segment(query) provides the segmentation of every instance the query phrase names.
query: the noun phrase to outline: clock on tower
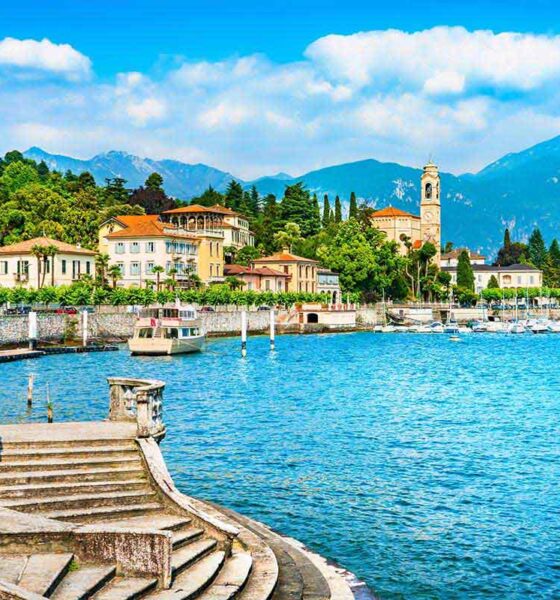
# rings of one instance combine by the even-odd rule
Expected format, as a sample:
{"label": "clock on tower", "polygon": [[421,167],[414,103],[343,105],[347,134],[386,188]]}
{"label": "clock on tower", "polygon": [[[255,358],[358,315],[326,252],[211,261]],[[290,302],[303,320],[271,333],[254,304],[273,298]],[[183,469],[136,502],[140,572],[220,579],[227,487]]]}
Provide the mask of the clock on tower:
{"label": "clock on tower", "polygon": [[440,180],[438,168],[435,164],[430,161],[424,168],[421,178],[421,208],[420,212],[421,224],[421,239],[422,243],[430,242],[436,247],[437,253],[434,259],[439,267],[441,254],[441,216],[440,193]]}

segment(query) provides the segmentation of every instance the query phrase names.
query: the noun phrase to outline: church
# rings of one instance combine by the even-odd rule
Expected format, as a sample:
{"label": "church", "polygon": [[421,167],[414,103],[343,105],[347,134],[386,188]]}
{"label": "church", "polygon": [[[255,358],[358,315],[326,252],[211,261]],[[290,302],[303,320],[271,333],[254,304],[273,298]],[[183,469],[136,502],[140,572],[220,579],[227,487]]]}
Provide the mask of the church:
{"label": "church", "polygon": [[437,250],[434,261],[439,267],[441,260],[441,216],[440,193],[440,179],[438,167],[430,161],[423,169],[421,180],[421,193],[420,216],[412,214],[390,206],[375,212],[371,215],[371,225],[385,233],[388,239],[398,243],[404,255],[408,251],[407,244],[411,244],[413,249],[417,249],[427,242],[433,243]]}

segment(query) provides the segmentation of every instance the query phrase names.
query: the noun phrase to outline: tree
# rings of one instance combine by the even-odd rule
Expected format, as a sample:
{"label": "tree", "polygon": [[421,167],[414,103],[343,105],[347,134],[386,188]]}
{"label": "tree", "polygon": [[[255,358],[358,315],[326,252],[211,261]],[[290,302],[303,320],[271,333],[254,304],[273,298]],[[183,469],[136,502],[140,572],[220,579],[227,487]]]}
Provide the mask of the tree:
{"label": "tree", "polygon": [[251,188],[249,196],[249,202],[250,216],[255,216],[259,213],[260,209],[260,199],[259,194],[255,185],[254,184]]}
{"label": "tree", "polygon": [[276,245],[279,250],[288,249],[291,253],[292,247],[297,241],[301,239],[301,229],[297,223],[288,222],[283,229],[274,235],[274,240]]}
{"label": "tree", "polygon": [[116,264],[109,266],[107,270],[107,275],[111,278],[112,282],[112,286],[115,290],[117,286],[117,282],[122,276],[121,268],[117,265]]}
{"label": "tree", "polygon": [[191,205],[199,205],[207,207],[213,206],[217,204],[224,205],[225,201],[224,197],[221,193],[217,191],[210,185],[203,193],[203,194],[197,197],[193,197],[190,202]]}
{"label": "tree", "polygon": [[448,240],[445,244],[443,252],[445,254],[452,252],[454,247],[454,243],[449,241]]}
{"label": "tree", "polygon": [[535,228],[530,236],[528,246],[528,258],[533,265],[539,269],[543,269],[546,263],[548,255],[544,240],[540,231],[539,228]]}
{"label": "tree", "polygon": [[331,223],[331,210],[330,205],[329,198],[326,193],[323,200],[323,207],[322,226],[326,229]]}
{"label": "tree", "polygon": [[152,268],[152,273],[156,273],[156,291],[160,291],[160,280],[161,274],[165,272],[165,268],[159,265],[157,265]]}
{"label": "tree", "polygon": [[244,281],[234,276],[227,276],[224,281],[227,286],[232,290],[236,290],[240,289],[245,285]]}
{"label": "tree", "polygon": [[500,287],[497,279],[495,275],[493,274],[492,274],[488,282],[487,288],[490,289],[495,289]]}
{"label": "tree", "polygon": [[465,249],[459,254],[457,269],[457,287],[474,292],[474,273],[471,264],[469,254]]}
{"label": "tree", "polygon": [[349,218],[352,219],[357,219],[358,215],[358,209],[356,196],[354,192],[352,191],[350,195],[349,210]]}
{"label": "tree", "polygon": [[105,200],[107,205],[124,204],[128,203],[129,191],[125,188],[126,180],[119,177],[105,179],[106,185],[104,189]]}
{"label": "tree", "polygon": [[96,255],[95,261],[96,271],[96,276],[101,286],[106,286],[106,277],[110,259],[109,255],[105,253],[100,253]]}
{"label": "tree", "polygon": [[127,202],[131,205],[141,207],[146,214],[159,214],[165,211],[173,209],[177,207],[177,202],[173,199],[167,196],[162,188],[148,187],[141,186],[131,192]]}
{"label": "tree", "polygon": [[341,223],[342,221],[342,211],[341,202],[339,196],[337,195],[335,199],[335,210],[334,219],[335,223]]}
{"label": "tree", "polygon": [[235,211],[241,212],[243,201],[243,189],[240,183],[232,179],[228,185],[225,196],[225,206]]}
{"label": "tree", "polygon": [[144,185],[146,189],[154,191],[159,191],[163,192],[163,178],[158,172],[153,172],[147,178]]}
{"label": "tree", "polygon": [[302,236],[306,237],[318,233],[320,227],[309,191],[305,189],[303,183],[300,182],[290,186],[286,186],[284,196],[280,205],[280,213],[281,221],[284,226],[288,223],[294,223],[298,225]]}
{"label": "tree", "polygon": [[256,247],[252,246],[245,246],[237,252],[235,260],[237,265],[238,264],[246,266],[250,265],[253,261],[261,256],[260,251]]}

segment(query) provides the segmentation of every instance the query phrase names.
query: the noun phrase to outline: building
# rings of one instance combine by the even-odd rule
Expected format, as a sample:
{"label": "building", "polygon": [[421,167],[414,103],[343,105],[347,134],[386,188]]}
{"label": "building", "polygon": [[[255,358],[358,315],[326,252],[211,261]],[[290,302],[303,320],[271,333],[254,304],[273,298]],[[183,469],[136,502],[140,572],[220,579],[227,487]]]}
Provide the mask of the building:
{"label": "building", "polygon": [[342,296],[339,281],[339,275],[328,269],[324,268],[318,268],[317,273],[317,292],[328,294],[330,299],[330,302],[334,304],[342,302]]}
{"label": "building", "polygon": [[266,257],[255,259],[252,264],[253,268],[257,267],[259,268],[266,267],[284,273],[289,276],[287,283],[287,291],[292,292],[304,292],[317,293],[317,278],[318,262],[313,260],[297,256],[287,251],[281,251]]}
{"label": "building", "polygon": [[[504,267],[481,264],[472,264],[475,281],[475,291],[478,293],[487,288],[491,277],[494,276],[498,282],[500,288],[515,288],[542,287],[543,281],[542,271],[530,265],[522,264],[516,264]],[[457,281],[457,265],[453,266],[443,266],[441,270],[450,273],[452,285],[455,285]]]}
{"label": "building", "polygon": [[413,248],[420,248],[423,244],[430,242],[436,247],[437,253],[433,261],[439,266],[441,251],[441,229],[440,178],[437,166],[430,161],[424,168],[421,178],[421,191],[420,216],[392,207],[387,207],[373,213],[370,218],[372,226],[384,232],[389,240],[394,241],[399,244],[402,253],[406,254],[408,250],[407,243]]}
{"label": "building", "polygon": [[[39,288],[45,286],[71,285],[85,275],[95,276],[95,252],[47,237],[39,237],[0,248],[0,286],[9,288],[21,286],[28,288]],[[37,257],[32,250],[36,247],[41,247],[50,249],[42,256]]]}
{"label": "building", "polygon": [[458,264],[458,260],[460,255],[464,250],[468,253],[471,265],[484,265],[485,263],[486,257],[478,253],[472,251],[467,248],[458,248],[449,252],[442,254],[441,259],[441,267],[456,267]]}
{"label": "building", "polygon": [[266,267],[257,268],[240,265],[224,265],[224,275],[236,277],[244,283],[244,290],[283,292],[287,290],[287,281],[290,276],[283,272]]}
{"label": "building", "polygon": [[224,247],[232,247],[237,250],[246,246],[254,246],[254,235],[249,229],[249,224],[246,217],[228,208],[217,204],[211,207],[207,207],[200,205],[191,205],[167,211],[161,214],[162,220],[172,223],[181,228],[194,233],[201,232],[221,233]]}

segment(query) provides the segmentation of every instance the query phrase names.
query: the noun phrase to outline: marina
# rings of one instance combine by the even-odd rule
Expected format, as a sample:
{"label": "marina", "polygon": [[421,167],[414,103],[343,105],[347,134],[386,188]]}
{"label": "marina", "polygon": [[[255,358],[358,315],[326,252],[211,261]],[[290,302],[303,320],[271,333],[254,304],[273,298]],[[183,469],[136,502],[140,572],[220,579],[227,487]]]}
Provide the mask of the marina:
{"label": "marina", "polygon": [[[270,352],[268,336],[249,337],[247,358],[240,358],[238,337],[210,340],[204,353],[154,357],[133,357],[126,352],[44,356],[41,360],[1,365],[7,383],[0,393],[0,420],[4,423],[45,422],[45,387],[48,382],[55,422],[102,419],[106,413],[106,376],[123,373],[166,381],[164,418],[169,433],[160,446],[179,491],[224,505],[298,539],[317,552],[342,564],[366,582],[380,598],[504,597],[515,599],[558,596],[556,515],[560,507],[556,482],[560,454],[557,420],[560,374],[549,368],[560,338],[553,335],[468,335],[458,344],[447,343],[445,335],[380,336],[363,332],[357,333],[276,337],[276,351]],[[32,410],[25,405],[28,374],[35,373],[35,400]]]}

